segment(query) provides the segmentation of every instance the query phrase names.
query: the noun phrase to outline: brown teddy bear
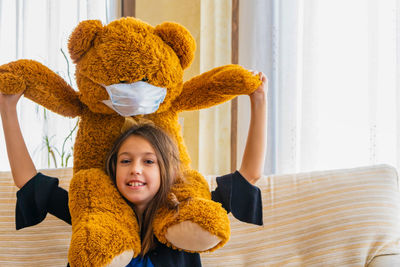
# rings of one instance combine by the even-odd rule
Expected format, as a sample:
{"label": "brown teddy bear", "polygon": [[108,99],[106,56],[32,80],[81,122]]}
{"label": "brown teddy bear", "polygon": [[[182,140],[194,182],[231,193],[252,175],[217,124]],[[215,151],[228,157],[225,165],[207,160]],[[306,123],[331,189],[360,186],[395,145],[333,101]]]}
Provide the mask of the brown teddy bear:
{"label": "brown teddy bear", "polygon": [[106,155],[115,140],[120,134],[125,121],[125,111],[110,109],[110,97],[108,89],[114,85],[142,81],[153,86],[166,89],[166,95],[158,109],[147,115],[133,115],[132,118],[150,120],[170,134],[178,145],[185,178],[177,181],[172,190],[179,202],[179,209],[161,208],[157,213],[154,223],[154,233],[159,241],[172,247],[192,252],[211,251],[225,244],[229,240],[230,230],[227,214],[220,204],[212,201],[208,185],[204,178],[196,171],[189,168],[190,160],[180,132],[178,121],[178,112],[205,108],[225,102],[241,94],[249,94],[260,85],[259,79],[250,72],[237,65],[229,65],[215,68],[183,83],[183,70],[191,64],[195,49],[195,41],[189,32],[182,26],[176,23],[166,22],[154,27],[137,19],[128,17],[119,19],[104,26],[97,20],[82,21],[71,34],[68,47],[72,59],[76,65],[75,75],[79,92],[70,87],[60,76],[38,62],[31,60],[20,60],[0,66],[0,91],[9,95],[23,91],[25,96],[35,102],[59,114],[69,117],[80,117],[79,127],[74,148],[74,172],[69,191],[69,204],[72,220],[72,234],[69,258],[70,266],[93,266],[116,265],[139,254],[141,245],[138,224],[134,213],[118,192],[110,179],[103,170]]}

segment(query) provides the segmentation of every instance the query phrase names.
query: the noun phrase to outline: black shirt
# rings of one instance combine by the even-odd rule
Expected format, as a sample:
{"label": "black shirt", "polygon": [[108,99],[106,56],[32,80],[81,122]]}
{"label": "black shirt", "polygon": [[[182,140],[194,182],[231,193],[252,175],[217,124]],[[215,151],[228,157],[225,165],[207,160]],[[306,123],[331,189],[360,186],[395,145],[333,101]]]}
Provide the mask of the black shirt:
{"label": "black shirt", "polygon": [[[58,186],[60,180],[39,173],[30,180],[17,192],[16,217],[16,230],[35,225],[43,221],[48,213],[52,214],[67,223],[71,225],[71,218],[68,206],[68,192],[64,189]],[[228,213],[232,212],[233,216],[241,221],[258,225],[262,225],[262,210],[261,193],[258,187],[251,185],[237,170],[236,172],[217,178],[217,188],[212,193],[212,200],[221,203]],[[192,267],[201,266],[200,257],[198,253],[191,253],[172,249],[157,241],[157,248],[147,253],[154,266],[190,266]]]}

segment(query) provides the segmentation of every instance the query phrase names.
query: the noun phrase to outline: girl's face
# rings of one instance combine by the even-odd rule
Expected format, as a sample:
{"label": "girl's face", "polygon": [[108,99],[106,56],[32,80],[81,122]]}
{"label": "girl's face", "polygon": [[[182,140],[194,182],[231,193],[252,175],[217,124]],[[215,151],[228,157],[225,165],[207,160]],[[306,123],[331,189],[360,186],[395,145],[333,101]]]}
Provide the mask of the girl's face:
{"label": "girl's face", "polygon": [[160,170],[155,151],[152,145],[147,140],[140,136],[130,135],[122,144],[118,152],[116,170],[116,182],[119,192],[130,202],[134,204],[136,209],[143,211],[159,190],[160,186]]}

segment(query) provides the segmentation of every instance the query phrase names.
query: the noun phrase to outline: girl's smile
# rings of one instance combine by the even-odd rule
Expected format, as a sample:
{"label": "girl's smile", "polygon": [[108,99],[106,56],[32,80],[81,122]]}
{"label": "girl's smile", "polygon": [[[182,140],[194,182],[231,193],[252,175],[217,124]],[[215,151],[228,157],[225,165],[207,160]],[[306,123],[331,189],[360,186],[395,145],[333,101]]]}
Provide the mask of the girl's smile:
{"label": "girl's smile", "polygon": [[143,137],[132,135],[123,142],[118,152],[116,172],[116,180],[117,188],[124,197],[135,206],[135,210],[139,212],[143,212],[149,203],[157,193],[160,187],[160,170],[156,153],[152,145]]}
{"label": "girl's smile", "polygon": [[134,189],[142,187],[146,185],[147,184],[141,181],[135,180],[133,180],[129,182],[128,183],[127,185],[131,187],[133,188],[131,189]]}

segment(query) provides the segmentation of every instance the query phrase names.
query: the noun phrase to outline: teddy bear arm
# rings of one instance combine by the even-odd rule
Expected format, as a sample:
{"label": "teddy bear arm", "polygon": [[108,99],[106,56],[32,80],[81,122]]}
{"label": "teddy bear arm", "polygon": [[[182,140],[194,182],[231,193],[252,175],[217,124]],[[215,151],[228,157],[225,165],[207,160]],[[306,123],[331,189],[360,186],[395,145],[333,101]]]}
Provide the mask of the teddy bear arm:
{"label": "teddy bear arm", "polygon": [[251,72],[238,65],[227,65],[215,68],[209,71],[194,77],[188,81],[184,83],[182,93],[176,99],[173,104],[173,106],[177,111],[194,110],[210,107],[230,100],[239,95],[247,95],[253,92],[261,83],[258,77],[253,75]]}
{"label": "teddy bear arm", "polygon": [[25,97],[39,104],[52,111],[64,116],[72,117],[79,116],[82,111],[82,104],[76,91],[57,74],[45,66],[38,62],[33,60],[19,60],[0,66],[0,92],[7,94],[14,94],[23,92]]}

